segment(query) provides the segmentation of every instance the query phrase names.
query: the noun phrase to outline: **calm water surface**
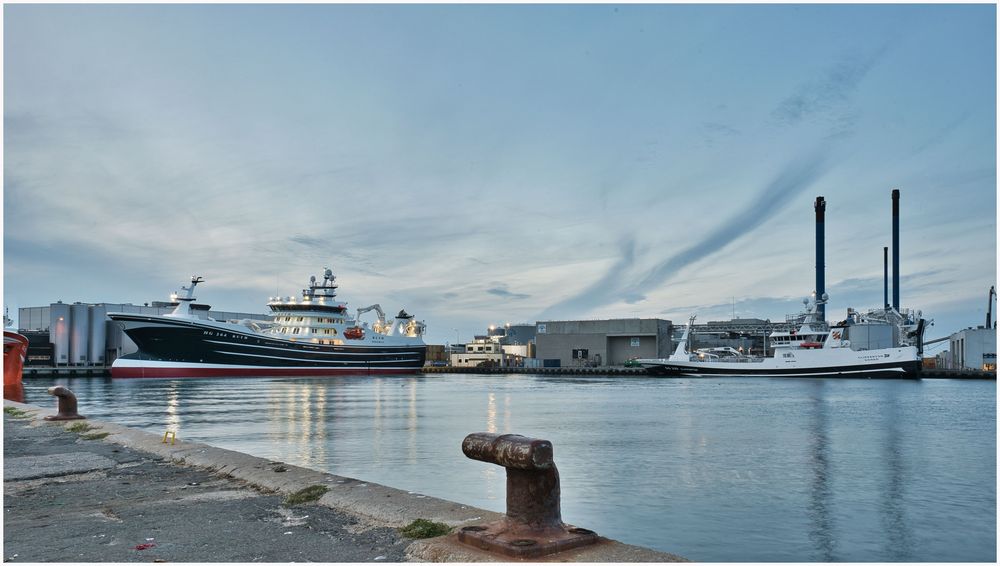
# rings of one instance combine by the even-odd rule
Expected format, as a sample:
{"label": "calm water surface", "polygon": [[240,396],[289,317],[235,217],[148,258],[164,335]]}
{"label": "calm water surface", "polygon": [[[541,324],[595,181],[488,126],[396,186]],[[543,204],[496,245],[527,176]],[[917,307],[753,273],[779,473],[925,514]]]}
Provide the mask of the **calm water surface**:
{"label": "calm water surface", "polygon": [[461,375],[455,374],[421,377],[191,380],[29,379],[26,384],[27,403],[55,406],[44,389],[55,383],[68,385],[78,396],[81,414],[159,433],[176,429],[178,437],[499,511],[505,508],[505,476],[503,468],[465,458],[459,446],[469,432],[515,433],[551,440],[561,477],[563,520],[615,539],[676,553],[697,561],[996,561],[996,382],[937,380],[922,381],[723,378],[683,379]]}

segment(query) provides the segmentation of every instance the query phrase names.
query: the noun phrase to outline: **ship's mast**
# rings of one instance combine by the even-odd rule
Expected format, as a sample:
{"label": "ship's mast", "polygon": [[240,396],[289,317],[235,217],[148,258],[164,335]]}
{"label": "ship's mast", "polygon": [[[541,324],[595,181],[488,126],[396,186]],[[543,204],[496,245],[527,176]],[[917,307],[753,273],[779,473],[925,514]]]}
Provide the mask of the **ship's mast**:
{"label": "ship's mast", "polygon": [[194,296],[194,291],[197,284],[205,280],[199,276],[192,276],[190,287],[181,286],[181,291],[187,292],[182,297],[176,293],[172,293],[170,297],[172,301],[178,302],[178,304],[172,312],[170,316],[187,316],[191,315],[190,305],[197,299]]}

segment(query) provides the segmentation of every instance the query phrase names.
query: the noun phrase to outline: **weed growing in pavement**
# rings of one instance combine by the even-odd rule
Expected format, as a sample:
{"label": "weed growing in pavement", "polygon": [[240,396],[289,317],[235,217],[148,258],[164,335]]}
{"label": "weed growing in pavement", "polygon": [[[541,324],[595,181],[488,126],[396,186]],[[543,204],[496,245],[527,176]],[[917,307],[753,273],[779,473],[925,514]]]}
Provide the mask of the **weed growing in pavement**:
{"label": "weed growing in pavement", "polygon": [[284,506],[289,507],[300,504],[315,501],[321,498],[329,489],[327,486],[319,485],[313,485],[287,496],[283,503]]}
{"label": "weed growing in pavement", "polygon": [[413,539],[419,539],[430,538],[444,535],[452,530],[446,524],[435,522],[425,519],[420,518],[415,520],[405,527],[398,529],[403,536]]}
{"label": "weed growing in pavement", "polygon": [[97,440],[102,439],[109,436],[110,432],[94,432],[96,433],[85,434],[81,436],[82,439],[87,440]]}
{"label": "weed growing in pavement", "polygon": [[83,422],[77,422],[66,428],[66,430],[70,432],[81,433],[85,432],[90,431],[92,427],[88,424]]}

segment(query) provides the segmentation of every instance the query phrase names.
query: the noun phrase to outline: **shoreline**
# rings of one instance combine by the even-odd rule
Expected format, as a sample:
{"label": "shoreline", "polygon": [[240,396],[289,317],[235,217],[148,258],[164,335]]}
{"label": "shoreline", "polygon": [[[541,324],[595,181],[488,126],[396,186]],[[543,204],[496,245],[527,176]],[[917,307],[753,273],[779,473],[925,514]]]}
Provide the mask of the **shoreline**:
{"label": "shoreline", "polygon": [[[513,374],[541,375],[650,377],[665,378],[664,376],[651,376],[645,369],[614,366],[605,366],[588,368],[582,367],[536,368],[511,367],[505,368],[472,368],[445,366],[441,367],[427,366],[412,374],[402,374],[404,377],[410,375],[452,374],[457,373],[484,375]],[[74,377],[90,377],[105,378],[110,377],[110,369],[106,367],[28,367],[24,368],[23,374],[25,378]],[[918,377],[908,379],[927,379],[996,380],[996,372],[975,370],[922,369]],[[842,379],[868,379],[867,377],[845,377]],[[199,378],[179,378],[183,379],[201,379]]]}

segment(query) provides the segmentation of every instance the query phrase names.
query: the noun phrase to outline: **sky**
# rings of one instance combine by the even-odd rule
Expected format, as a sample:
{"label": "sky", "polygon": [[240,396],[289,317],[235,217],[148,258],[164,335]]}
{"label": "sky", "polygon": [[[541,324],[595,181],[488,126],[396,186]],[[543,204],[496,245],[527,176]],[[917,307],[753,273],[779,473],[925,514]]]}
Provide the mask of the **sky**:
{"label": "sky", "polygon": [[814,198],[825,197],[827,318],[841,320],[849,306],[863,311],[883,305],[883,246],[891,246],[891,189],[901,190],[901,305],[934,320],[928,340],[985,322],[989,287],[997,282],[996,6],[978,5],[4,5],[3,9],[3,301],[10,310],[56,302],[145,302],[164,299],[196,274],[205,277],[197,298],[223,311],[264,312],[270,295],[297,295],[325,266],[334,270],[350,310],[379,302],[388,313],[404,308],[428,325],[428,343],[463,342],[494,324],[573,319],[664,318],[681,325],[695,312],[701,321],[748,317],[784,320],[815,288]]}

